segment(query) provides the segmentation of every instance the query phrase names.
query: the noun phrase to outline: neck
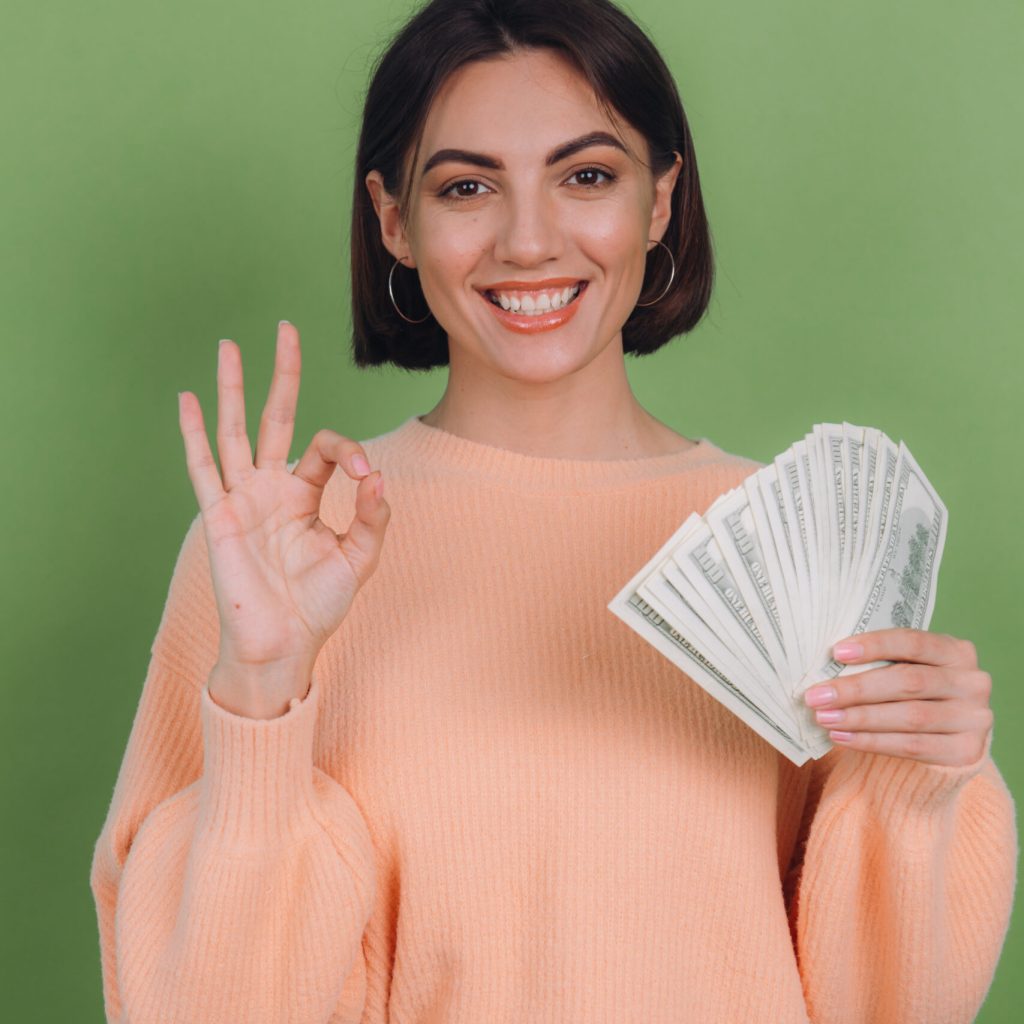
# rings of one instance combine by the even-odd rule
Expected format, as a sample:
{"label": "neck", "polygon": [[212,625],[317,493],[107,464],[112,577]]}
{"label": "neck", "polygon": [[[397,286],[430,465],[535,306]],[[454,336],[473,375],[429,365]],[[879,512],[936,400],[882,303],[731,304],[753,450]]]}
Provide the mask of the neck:
{"label": "neck", "polygon": [[610,460],[642,458],[685,451],[696,443],[672,430],[642,407],[631,390],[621,353],[616,356],[613,345],[608,347],[579,372],[539,383],[482,371],[457,359],[451,362],[446,390],[435,407],[419,418],[423,423],[471,441],[527,455],[565,459]]}

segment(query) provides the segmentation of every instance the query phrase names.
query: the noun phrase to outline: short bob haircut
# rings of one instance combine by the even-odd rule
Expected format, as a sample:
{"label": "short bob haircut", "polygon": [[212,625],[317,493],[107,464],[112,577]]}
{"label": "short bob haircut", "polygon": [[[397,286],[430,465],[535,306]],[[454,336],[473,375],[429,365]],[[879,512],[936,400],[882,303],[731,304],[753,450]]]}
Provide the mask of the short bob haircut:
{"label": "short bob haircut", "polygon": [[[557,51],[583,73],[606,113],[616,112],[646,138],[653,177],[669,169],[678,150],[683,160],[672,198],[670,220],[662,241],[673,253],[677,272],[670,290],[651,307],[636,306],[623,326],[624,354],[647,355],[697,324],[707,309],[713,284],[713,255],[690,131],[675,82],[654,44],[624,12],[608,0],[430,0],[399,30],[377,61],[366,96],[356,159],[351,238],[354,362],[360,367],[390,363],[408,370],[426,370],[449,364],[447,333],[432,315],[415,325],[398,316],[388,293],[388,275],[396,261],[382,243],[378,218],[364,179],[373,168],[379,171],[388,194],[399,198],[403,218],[407,218],[412,181],[403,180],[405,161],[411,152],[410,169],[416,166],[422,133],[432,101],[450,75],[465,64],[544,47]],[[398,266],[392,279],[396,301],[406,316],[417,320],[429,311],[415,273]],[[665,250],[655,245],[650,251],[642,301],[650,301],[662,291],[670,270]]]}

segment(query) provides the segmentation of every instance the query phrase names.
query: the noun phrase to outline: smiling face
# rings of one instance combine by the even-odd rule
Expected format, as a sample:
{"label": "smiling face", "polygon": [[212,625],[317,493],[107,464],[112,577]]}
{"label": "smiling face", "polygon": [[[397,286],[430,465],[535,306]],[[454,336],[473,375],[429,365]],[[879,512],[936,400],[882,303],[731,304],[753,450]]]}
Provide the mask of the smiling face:
{"label": "smiling face", "polygon": [[554,380],[590,365],[599,355],[622,362],[621,328],[633,309],[643,286],[646,252],[662,237],[669,219],[671,194],[681,160],[655,182],[647,165],[648,149],[644,137],[623,120],[610,121],[583,75],[552,50],[531,50],[463,66],[447,80],[430,108],[412,178],[408,215],[403,226],[395,201],[384,192],[378,171],[367,176],[387,248],[407,266],[418,268],[420,284],[434,316],[448,334],[451,372],[473,369],[533,383]]}

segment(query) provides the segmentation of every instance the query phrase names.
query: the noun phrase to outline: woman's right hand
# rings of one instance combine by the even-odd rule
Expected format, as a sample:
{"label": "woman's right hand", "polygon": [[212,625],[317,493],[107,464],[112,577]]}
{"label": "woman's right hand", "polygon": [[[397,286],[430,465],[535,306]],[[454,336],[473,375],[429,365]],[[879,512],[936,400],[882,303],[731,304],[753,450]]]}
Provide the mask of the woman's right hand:
{"label": "woman's right hand", "polygon": [[[254,461],[246,430],[241,353],[234,341],[221,341],[218,359],[218,444],[221,472],[214,463],[199,402],[191,391],[179,394],[179,423],[185,446],[187,469],[200,507],[220,621],[219,670],[248,681],[265,679],[272,692],[253,696],[253,706],[274,707],[305,694],[316,655],[343,620],[357,592],[377,567],[391,509],[382,496],[381,473],[355,465],[367,456],[359,443],[325,428],[317,432],[292,472],[287,469],[300,381],[301,359],[298,330],[284,321],[278,327],[275,369],[261,419]],[[324,489],[337,464],[357,483],[355,513],[346,533],[338,535],[318,517]],[[279,692],[289,678],[302,687],[297,693]]]}

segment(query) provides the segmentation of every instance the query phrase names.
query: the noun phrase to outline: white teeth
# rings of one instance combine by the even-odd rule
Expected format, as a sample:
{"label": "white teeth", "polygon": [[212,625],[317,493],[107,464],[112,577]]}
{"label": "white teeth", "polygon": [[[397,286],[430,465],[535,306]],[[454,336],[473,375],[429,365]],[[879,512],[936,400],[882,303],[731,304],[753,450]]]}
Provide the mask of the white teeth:
{"label": "white teeth", "polygon": [[561,309],[575,298],[580,290],[580,286],[576,285],[551,294],[543,292],[535,296],[527,293],[519,295],[506,295],[498,293],[489,293],[491,300],[506,310],[523,315],[538,315],[555,310]]}

